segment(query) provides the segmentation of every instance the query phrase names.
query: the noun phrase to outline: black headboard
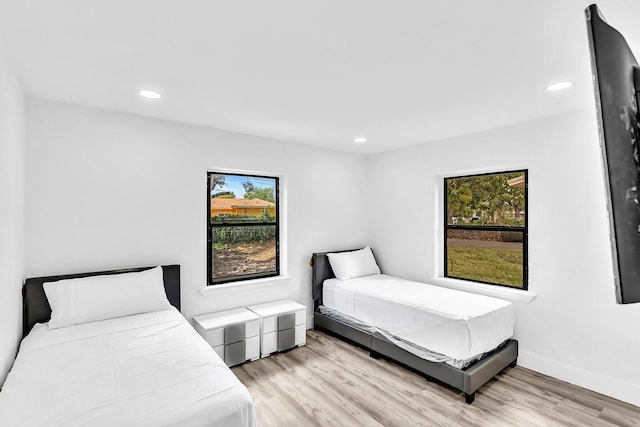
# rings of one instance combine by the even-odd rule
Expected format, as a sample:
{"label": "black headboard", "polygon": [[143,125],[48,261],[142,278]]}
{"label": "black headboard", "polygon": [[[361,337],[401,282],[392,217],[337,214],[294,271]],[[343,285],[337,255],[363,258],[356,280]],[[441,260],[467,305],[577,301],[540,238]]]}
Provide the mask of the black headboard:
{"label": "black headboard", "polygon": [[[72,274],[31,278],[26,279],[25,283],[22,290],[23,300],[23,337],[25,337],[36,323],[47,322],[51,316],[51,308],[44,292],[43,283],[48,282],[53,282],[66,279],[72,279],[92,276],[109,275],[144,271],[155,267],[141,267],[127,269],[93,272]],[[167,297],[170,303],[180,311],[180,265],[168,265],[162,266],[163,270],[164,285]]]}
{"label": "black headboard", "polygon": [[314,310],[318,308],[322,304],[323,286],[324,281],[328,279],[335,278],[335,275],[331,267],[327,254],[332,253],[348,252],[360,249],[360,248],[357,249],[352,249],[326,252],[322,253],[313,253],[311,260],[312,272],[312,295],[314,302]]}

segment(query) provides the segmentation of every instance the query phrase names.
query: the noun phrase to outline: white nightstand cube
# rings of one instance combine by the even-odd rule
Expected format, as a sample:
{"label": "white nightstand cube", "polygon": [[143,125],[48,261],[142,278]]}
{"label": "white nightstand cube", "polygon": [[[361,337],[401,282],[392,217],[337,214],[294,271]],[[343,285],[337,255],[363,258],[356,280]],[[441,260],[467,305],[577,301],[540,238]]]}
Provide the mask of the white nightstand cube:
{"label": "white nightstand cube", "polygon": [[231,310],[203,315],[194,317],[194,326],[196,330],[213,348],[229,367],[250,360],[257,360],[260,356],[260,316],[245,308]]}
{"label": "white nightstand cube", "polygon": [[306,306],[289,300],[281,300],[268,303],[250,306],[246,307],[261,317],[261,357],[265,357],[277,351],[281,351],[306,344]]}

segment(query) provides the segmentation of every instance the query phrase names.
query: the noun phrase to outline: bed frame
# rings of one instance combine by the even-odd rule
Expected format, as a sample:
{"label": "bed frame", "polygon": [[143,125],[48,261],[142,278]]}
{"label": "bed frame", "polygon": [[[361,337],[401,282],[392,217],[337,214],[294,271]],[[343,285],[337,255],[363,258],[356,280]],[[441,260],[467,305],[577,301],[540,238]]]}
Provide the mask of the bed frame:
{"label": "bed frame", "polygon": [[[476,363],[465,369],[458,369],[444,363],[434,362],[423,359],[397,346],[379,333],[372,333],[337,319],[331,318],[319,312],[318,307],[322,305],[323,285],[325,280],[335,277],[327,257],[327,253],[314,253],[311,260],[311,264],[313,268],[312,279],[312,291],[314,303],[314,330],[326,330],[356,343],[370,351],[370,356],[376,358],[385,357],[400,363],[420,372],[430,381],[437,380],[463,392],[467,404],[473,403],[476,391],[507,366],[515,367],[517,363],[518,349],[518,342],[511,339]],[[347,251],[334,251],[334,253]]]}
{"label": "bed frame", "polygon": [[[37,323],[47,322],[51,316],[51,308],[44,292],[43,283],[48,282],[53,282],[65,279],[71,279],[95,276],[119,274],[144,271],[155,267],[140,267],[134,268],[105,271],[41,277],[31,278],[26,279],[25,283],[22,290],[23,300],[23,338],[29,333],[33,326]],[[171,305],[180,310],[180,265],[167,265],[162,267],[163,271],[164,285],[167,297]]]}

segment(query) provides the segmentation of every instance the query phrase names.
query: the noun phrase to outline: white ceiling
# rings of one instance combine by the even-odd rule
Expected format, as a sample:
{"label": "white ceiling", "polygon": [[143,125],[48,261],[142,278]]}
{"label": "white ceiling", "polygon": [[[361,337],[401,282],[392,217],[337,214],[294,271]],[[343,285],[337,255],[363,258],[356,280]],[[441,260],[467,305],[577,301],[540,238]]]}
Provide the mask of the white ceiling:
{"label": "white ceiling", "polygon": [[[225,1],[187,0],[0,0],[0,33],[7,56],[12,58],[28,95],[273,138],[355,152],[378,152],[575,110],[594,107],[584,10],[590,1],[570,0],[460,0],[456,1],[322,0],[229,0]],[[635,51],[640,56],[640,0],[604,0],[597,3],[608,22],[622,32]],[[576,83],[571,89],[549,94],[544,88],[551,82],[570,79]],[[164,96],[159,102],[140,98],[136,91],[141,88],[158,89]],[[355,136],[367,136],[365,145],[352,142]]]}

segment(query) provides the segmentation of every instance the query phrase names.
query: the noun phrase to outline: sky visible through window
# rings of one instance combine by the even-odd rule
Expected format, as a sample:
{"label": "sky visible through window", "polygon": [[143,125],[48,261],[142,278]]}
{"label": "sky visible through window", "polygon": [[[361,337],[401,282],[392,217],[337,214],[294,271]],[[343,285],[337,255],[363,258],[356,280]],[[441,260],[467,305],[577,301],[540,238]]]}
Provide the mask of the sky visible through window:
{"label": "sky visible through window", "polygon": [[232,192],[236,198],[243,198],[245,194],[245,190],[243,185],[247,180],[253,184],[255,188],[261,189],[264,188],[271,188],[275,195],[275,179],[271,178],[257,177],[250,177],[243,175],[222,174],[225,178],[225,185],[212,190],[211,195],[222,192]]}

